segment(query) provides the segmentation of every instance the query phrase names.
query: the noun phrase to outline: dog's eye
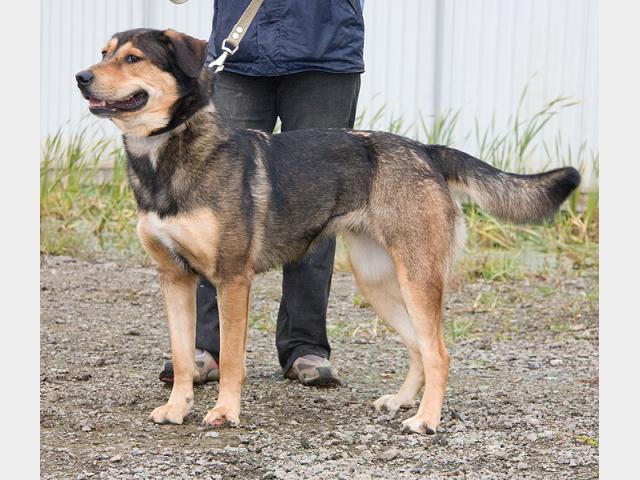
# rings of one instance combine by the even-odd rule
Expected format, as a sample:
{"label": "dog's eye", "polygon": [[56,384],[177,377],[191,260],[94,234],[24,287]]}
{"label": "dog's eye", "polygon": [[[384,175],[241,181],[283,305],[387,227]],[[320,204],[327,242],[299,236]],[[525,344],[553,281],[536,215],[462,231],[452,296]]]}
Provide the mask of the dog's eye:
{"label": "dog's eye", "polygon": [[125,57],[125,61],[128,63],[135,63],[141,60],[141,58],[134,55],[128,55]]}

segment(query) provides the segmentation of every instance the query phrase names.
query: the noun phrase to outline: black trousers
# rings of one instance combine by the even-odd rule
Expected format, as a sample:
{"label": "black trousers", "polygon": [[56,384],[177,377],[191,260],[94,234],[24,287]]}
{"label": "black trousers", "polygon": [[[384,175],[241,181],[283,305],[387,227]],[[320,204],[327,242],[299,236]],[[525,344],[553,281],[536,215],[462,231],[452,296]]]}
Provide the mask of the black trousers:
{"label": "black trousers", "polygon": [[[310,71],[278,77],[253,77],[224,72],[218,76],[214,89],[213,102],[224,120],[232,127],[256,129],[271,133],[279,116],[283,131],[308,128],[352,128],[355,120],[355,114],[360,85],[360,74],[339,74]],[[326,316],[335,252],[335,239],[325,242],[297,263],[283,266],[283,292],[277,320],[276,345],[280,364],[286,373],[296,358],[308,354],[315,354],[329,359],[331,349],[326,333]],[[196,347],[207,350],[218,360],[220,347],[219,319],[215,288],[206,279],[201,279],[197,292]]]}

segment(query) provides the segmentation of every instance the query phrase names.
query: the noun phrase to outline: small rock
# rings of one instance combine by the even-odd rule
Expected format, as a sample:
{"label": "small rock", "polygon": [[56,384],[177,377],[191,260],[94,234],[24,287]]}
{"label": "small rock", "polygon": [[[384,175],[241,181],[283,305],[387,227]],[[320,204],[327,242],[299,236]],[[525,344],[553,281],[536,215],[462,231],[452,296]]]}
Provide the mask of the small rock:
{"label": "small rock", "polygon": [[218,438],[220,435],[220,433],[215,431],[212,431],[205,433],[205,436],[211,438]]}
{"label": "small rock", "polygon": [[302,437],[300,441],[302,448],[307,449],[311,448],[310,442],[309,441],[306,437]]}
{"label": "small rock", "polygon": [[93,376],[89,373],[82,373],[77,375],[73,378],[78,381],[87,381],[91,379],[92,377]]}
{"label": "small rock", "polygon": [[396,458],[401,454],[400,450],[393,448],[390,449],[385,451],[378,454],[378,458],[385,461],[390,461]]}
{"label": "small rock", "polygon": [[225,453],[236,454],[244,454],[248,453],[248,449],[243,447],[237,447],[227,446],[223,449]]}
{"label": "small rock", "polygon": [[559,358],[554,358],[549,361],[549,364],[552,366],[559,366],[563,364],[563,360]]}
{"label": "small rock", "polygon": [[132,329],[124,332],[124,335],[133,336],[139,336],[141,335],[139,331]]}
{"label": "small rock", "polygon": [[312,455],[308,456],[303,456],[299,461],[300,464],[303,465],[309,464],[313,462],[314,461],[316,457]]}
{"label": "small rock", "polygon": [[340,440],[350,443],[354,441],[354,432],[348,431],[344,431],[346,432],[336,432],[334,436]]}
{"label": "small rock", "polygon": [[88,425],[83,425],[81,428],[82,431],[85,432],[89,432],[93,429]]}
{"label": "small rock", "polygon": [[48,396],[48,400],[51,402],[57,402],[61,397],[60,393],[56,391],[52,391]]}
{"label": "small rock", "polygon": [[110,462],[120,462],[122,459],[122,455],[118,454],[110,458]]}
{"label": "small rock", "polygon": [[133,448],[131,452],[132,455],[135,456],[139,456],[143,454],[143,451],[141,449],[137,448]]}
{"label": "small rock", "polygon": [[440,433],[437,433],[433,438],[433,443],[438,444],[436,445],[441,445],[443,446],[447,444],[447,440],[444,434]]}
{"label": "small rock", "polygon": [[539,424],[539,420],[538,419],[534,417],[529,416],[527,417],[526,418],[526,423],[534,426]]}
{"label": "small rock", "polygon": [[525,462],[519,462],[517,465],[517,469],[520,470],[525,470],[529,468],[529,465]]}
{"label": "small rock", "polygon": [[452,419],[463,421],[465,420],[462,414],[454,410],[453,410],[451,414]]}

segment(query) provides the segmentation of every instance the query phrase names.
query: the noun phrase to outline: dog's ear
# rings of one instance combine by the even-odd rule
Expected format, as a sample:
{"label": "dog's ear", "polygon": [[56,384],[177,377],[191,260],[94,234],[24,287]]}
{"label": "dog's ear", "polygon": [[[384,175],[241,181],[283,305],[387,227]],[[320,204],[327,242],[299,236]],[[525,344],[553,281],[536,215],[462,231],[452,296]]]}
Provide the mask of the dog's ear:
{"label": "dog's ear", "polygon": [[180,69],[187,75],[192,78],[198,78],[207,56],[207,42],[173,30],[169,29],[162,32],[164,37],[168,40],[168,44],[171,45],[177,63]]}

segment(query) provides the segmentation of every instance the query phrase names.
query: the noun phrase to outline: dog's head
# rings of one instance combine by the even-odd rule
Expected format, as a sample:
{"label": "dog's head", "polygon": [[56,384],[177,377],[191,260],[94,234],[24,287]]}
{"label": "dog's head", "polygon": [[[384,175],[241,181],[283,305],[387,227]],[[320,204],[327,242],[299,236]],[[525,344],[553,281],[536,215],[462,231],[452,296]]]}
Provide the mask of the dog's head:
{"label": "dog's head", "polygon": [[124,133],[142,136],[167,126],[175,114],[178,107],[187,98],[197,96],[200,88],[198,81],[207,53],[207,42],[170,30],[135,29],[115,34],[102,50],[102,61],[76,75],[77,84],[82,94],[89,102],[89,111],[98,116],[111,118]]}

